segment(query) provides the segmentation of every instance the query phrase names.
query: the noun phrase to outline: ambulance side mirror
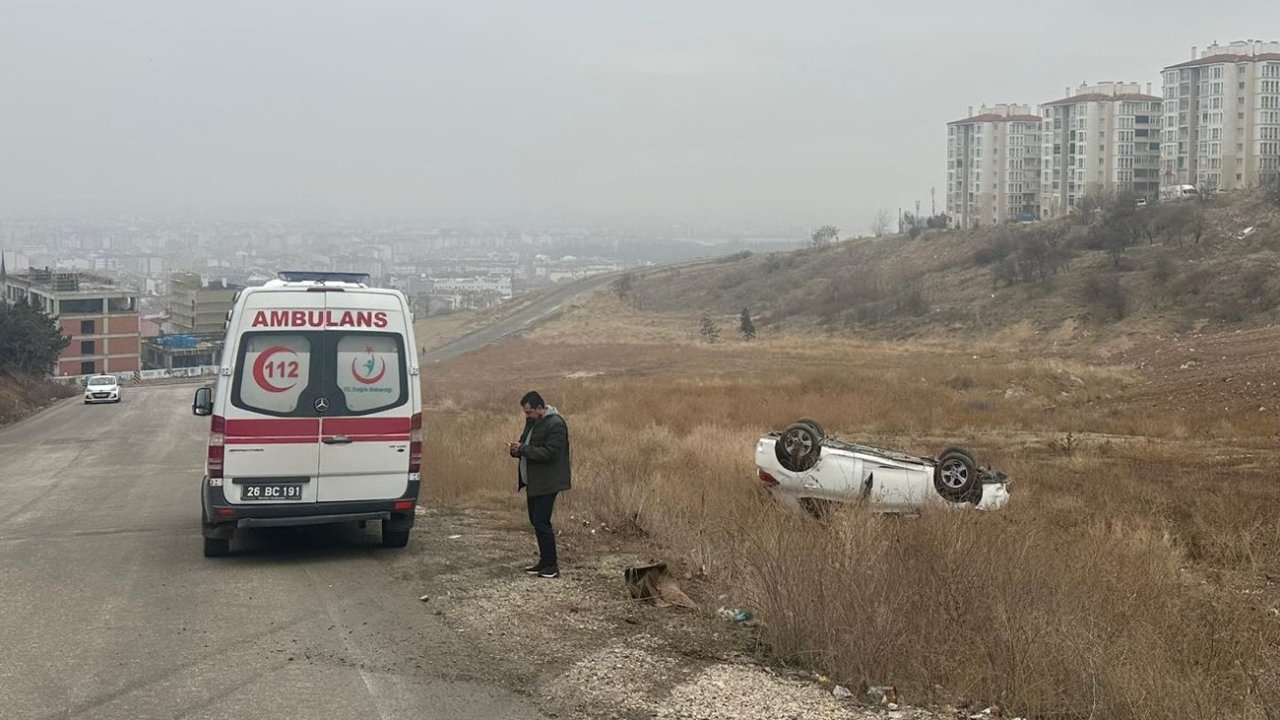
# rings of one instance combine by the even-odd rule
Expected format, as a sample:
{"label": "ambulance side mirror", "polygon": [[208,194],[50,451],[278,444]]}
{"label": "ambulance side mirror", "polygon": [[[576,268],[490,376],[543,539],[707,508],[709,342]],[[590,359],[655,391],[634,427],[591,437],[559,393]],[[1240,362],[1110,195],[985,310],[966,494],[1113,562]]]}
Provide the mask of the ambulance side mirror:
{"label": "ambulance side mirror", "polygon": [[207,416],[212,415],[213,411],[212,387],[201,387],[196,390],[192,407],[193,414],[197,416]]}

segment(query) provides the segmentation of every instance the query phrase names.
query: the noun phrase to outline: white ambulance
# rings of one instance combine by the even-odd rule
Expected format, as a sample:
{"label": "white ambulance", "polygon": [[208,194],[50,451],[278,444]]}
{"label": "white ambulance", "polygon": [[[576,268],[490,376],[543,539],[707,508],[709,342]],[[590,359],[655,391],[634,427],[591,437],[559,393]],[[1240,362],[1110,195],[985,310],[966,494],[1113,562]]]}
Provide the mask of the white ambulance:
{"label": "white ambulance", "polygon": [[411,311],[402,292],[368,286],[368,275],[356,273],[283,272],[263,286],[242,289],[227,317],[225,342],[216,385],[196,390],[193,414],[211,417],[205,476],[201,486],[204,556],[226,556],[237,528],[293,526],[379,520],[384,546],[403,547],[407,544],[419,493],[422,444],[422,398]]}

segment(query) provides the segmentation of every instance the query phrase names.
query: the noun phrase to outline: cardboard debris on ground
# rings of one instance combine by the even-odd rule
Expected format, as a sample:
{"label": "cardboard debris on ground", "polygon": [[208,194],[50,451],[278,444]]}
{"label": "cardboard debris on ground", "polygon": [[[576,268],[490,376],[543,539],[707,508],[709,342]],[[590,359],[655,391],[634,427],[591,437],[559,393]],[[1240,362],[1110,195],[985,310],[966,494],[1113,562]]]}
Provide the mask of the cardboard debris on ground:
{"label": "cardboard debris on ground", "polygon": [[693,609],[697,608],[697,604],[683,592],[669,572],[665,563],[658,563],[653,565],[625,568],[624,577],[630,597],[651,602],[656,607],[663,608],[675,606]]}

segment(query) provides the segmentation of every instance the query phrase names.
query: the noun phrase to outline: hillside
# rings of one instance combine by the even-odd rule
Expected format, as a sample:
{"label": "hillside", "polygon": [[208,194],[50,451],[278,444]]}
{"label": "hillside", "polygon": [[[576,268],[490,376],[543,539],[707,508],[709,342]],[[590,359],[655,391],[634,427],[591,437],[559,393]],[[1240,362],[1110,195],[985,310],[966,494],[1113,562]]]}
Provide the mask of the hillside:
{"label": "hillside", "polygon": [[926,231],[914,239],[901,236],[843,241],[826,248],[764,255],[739,254],[707,268],[663,273],[635,281],[627,299],[645,311],[728,316],[749,308],[762,335],[811,331],[879,337],[984,337],[1007,340],[1052,338],[1054,342],[1138,334],[1171,334],[1264,326],[1280,319],[1280,205],[1274,196],[1261,191],[1138,209],[1117,201],[1093,214],[1092,223],[1075,216],[1045,223],[967,231]]}
{"label": "hillside", "polygon": [[75,387],[24,375],[19,375],[0,372],[0,427],[17,421],[51,404],[60,399],[74,395],[79,391]]}

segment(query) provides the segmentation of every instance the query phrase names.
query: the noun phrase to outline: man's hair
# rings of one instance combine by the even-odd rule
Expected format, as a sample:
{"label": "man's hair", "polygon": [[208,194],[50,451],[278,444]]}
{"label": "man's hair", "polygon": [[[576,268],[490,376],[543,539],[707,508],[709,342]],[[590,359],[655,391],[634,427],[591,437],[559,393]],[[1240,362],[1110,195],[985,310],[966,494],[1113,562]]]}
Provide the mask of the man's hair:
{"label": "man's hair", "polygon": [[530,391],[523,396],[520,403],[523,406],[527,405],[532,408],[536,409],[546,407],[546,405],[541,395],[535,391]]}

